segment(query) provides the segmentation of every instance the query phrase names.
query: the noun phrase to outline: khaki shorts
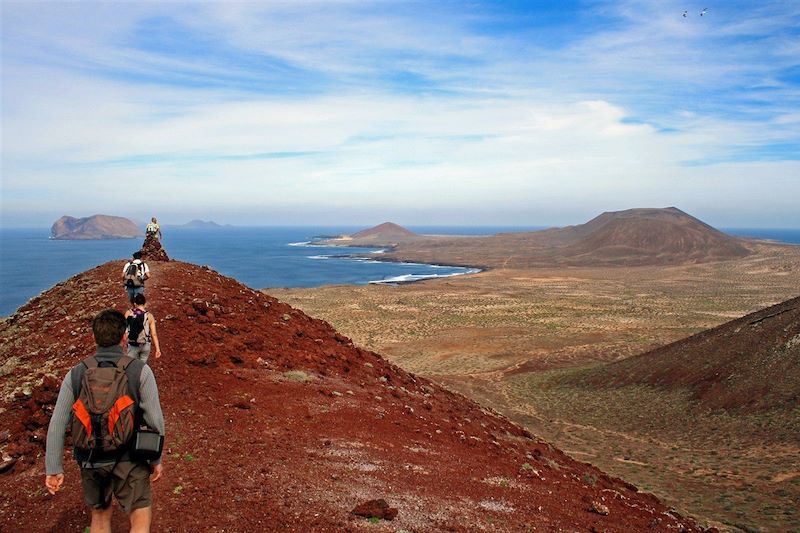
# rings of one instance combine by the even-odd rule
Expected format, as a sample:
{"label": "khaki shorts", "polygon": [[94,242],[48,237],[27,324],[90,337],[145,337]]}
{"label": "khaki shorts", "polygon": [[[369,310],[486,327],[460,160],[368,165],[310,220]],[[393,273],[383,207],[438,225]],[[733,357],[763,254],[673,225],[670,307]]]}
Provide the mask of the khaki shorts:
{"label": "khaki shorts", "polygon": [[95,509],[107,509],[111,503],[112,493],[127,514],[136,509],[150,507],[152,503],[150,483],[150,469],[148,464],[122,461],[116,464],[98,465],[94,468],[81,468],[81,475],[84,495],[86,504]]}

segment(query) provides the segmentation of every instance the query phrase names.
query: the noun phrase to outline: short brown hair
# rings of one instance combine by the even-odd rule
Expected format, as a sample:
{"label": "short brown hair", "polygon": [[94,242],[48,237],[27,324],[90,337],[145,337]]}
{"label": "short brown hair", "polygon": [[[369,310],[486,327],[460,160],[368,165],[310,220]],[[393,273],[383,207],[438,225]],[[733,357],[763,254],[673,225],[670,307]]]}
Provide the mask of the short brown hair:
{"label": "short brown hair", "polygon": [[127,327],[127,323],[124,314],[114,309],[106,309],[97,314],[92,323],[92,328],[96,344],[101,347],[110,347],[120,344]]}

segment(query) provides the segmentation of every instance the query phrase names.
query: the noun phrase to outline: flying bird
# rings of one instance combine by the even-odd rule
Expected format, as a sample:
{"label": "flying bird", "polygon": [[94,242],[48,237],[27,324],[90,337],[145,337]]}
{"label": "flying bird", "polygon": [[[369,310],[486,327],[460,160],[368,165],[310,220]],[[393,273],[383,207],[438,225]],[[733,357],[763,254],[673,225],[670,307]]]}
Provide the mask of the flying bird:
{"label": "flying bird", "polygon": [[708,10],[708,8],[704,8],[700,13],[700,16],[704,16]]}
{"label": "flying bird", "polygon": [[682,15],[685,19],[687,16],[688,11],[686,10],[685,9]]}

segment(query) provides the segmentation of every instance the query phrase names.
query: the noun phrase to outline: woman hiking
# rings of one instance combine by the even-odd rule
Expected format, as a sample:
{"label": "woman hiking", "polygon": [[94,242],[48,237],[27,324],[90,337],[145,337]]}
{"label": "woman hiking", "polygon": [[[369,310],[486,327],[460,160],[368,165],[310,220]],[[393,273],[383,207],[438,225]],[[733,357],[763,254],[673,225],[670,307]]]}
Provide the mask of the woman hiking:
{"label": "woman hiking", "polygon": [[151,346],[155,347],[154,355],[156,359],[160,358],[161,352],[157,334],[155,319],[152,314],[146,311],[146,299],[144,294],[139,293],[134,296],[133,302],[134,306],[130,309],[126,311],[125,315],[128,326],[128,356],[139,359],[147,363],[151,350]]}

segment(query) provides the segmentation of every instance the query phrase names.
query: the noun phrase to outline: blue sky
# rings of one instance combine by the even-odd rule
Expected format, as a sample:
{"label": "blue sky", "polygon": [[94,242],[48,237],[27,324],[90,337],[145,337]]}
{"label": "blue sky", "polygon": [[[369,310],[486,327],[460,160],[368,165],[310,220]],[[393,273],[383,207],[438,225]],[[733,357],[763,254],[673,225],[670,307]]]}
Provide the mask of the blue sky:
{"label": "blue sky", "polygon": [[2,2],[2,225],[7,226],[48,226],[61,215],[84,216],[100,213],[179,224],[195,217],[233,224],[375,224],[388,219],[406,225],[561,225],[581,223],[604,211],[641,207],[676,207],[720,227],[800,227],[800,2],[726,2],[388,2]]}

